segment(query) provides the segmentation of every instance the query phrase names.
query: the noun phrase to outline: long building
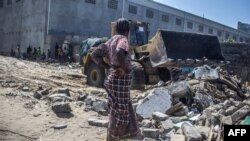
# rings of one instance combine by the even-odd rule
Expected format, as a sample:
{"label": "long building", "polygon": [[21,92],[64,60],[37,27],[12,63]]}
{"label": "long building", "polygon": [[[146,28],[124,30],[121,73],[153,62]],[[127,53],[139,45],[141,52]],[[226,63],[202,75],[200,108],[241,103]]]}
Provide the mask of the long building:
{"label": "long building", "polygon": [[111,27],[110,23],[115,20],[122,17],[132,20],[147,22],[150,24],[150,37],[153,37],[156,32],[159,28],[172,31],[190,32],[194,33],[215,35],[221,41],[232,39],[238,42],[250,42],[250,34],[211,20],[159,3],[152,0],[0,0],[0,53],[9,53],[11,49],[20,44],[22,52],[24,52],[28,46],[39,47],[45,52],[49,48],[53,50],[56,43],[60,44],[66,39],[72,39],[77,42],[89,37],[110,37],[111,33]]}

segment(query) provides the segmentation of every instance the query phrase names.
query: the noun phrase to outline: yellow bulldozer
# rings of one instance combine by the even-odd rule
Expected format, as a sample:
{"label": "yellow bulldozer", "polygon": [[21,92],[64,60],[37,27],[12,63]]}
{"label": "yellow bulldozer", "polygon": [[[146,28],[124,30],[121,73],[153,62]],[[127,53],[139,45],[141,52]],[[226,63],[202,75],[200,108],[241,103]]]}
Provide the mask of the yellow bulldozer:
{"label": "yellow bulldozer", "polygon": [[[157,83],[161,80],[166,81],[171,79],[171,73],[170,68],[176,67],[187,68],[199,66],[204,58],[218,61],[224,60],[221,50],[219,42],[216,36],[196,34],[196,33],[175,32],[175,31],[158,30],[156,34],[150,41],[148,40],[149,34],[149,24],[144,22],[130,21],[129,43],[131,50],[132,66],[133,70],[132,73],[133,77],[132,86],[136,88],[145,85],[152,85]],[[102,67],[94,63],[91,58],[89,54],[93,51],[98,44],[94,44],[96,45],[90,47],[86,54],[82,56],[83,72],[87,77],[87,84],[98,87],[102,87],[104,82],[106,70]],[[116,34],[115,29],[115,22],[112,22],[111,25],[112,32],[112,36]],[[103,40],[103,42],[99,42],[99,44],[104,42],[107,40]]]}

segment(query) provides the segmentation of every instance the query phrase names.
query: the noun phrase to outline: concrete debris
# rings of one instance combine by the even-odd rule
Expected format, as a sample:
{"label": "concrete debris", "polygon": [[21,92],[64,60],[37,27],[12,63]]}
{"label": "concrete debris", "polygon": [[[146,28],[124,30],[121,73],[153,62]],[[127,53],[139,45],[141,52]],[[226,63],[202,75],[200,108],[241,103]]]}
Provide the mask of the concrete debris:
{"label": "concrete debris", "polygon": [[57,102],[58,103],[54,103],[52,106],[52,110],[56,113],[70,113],[72,111],[70,106],[69,103]]}
{"label": "concrete debris", "polygon": [[166,111],[170,108],[172,103],[171,99],[172,99],[170,94],[168,90],[165,88],[156,88],[152,90],[151,90],[150,94],[140,103],[139,104],[136,109],[136,113],[140,116],[144,118],[149,118],[151,117],[153,112],[157,111],[162,113],[166,113]]}
{"label": "concrete debris", "polygon": [[166,114],[171,115],[181,109],[182,109],[183,105],[184,106],[182,102],[180,102],[170,107],[166,112]]}
{"label": "concrete debris", "polygon": [[152,114],[152,118],[155,120],[159,121],[163,121],[167,119],[168,117],[169,116],[160,112],[155,112]]}
{"label": "concrete debris", "polygon": [[70,93],[69,88],[61,88],[57,89],[56,93],[67,94],[65,95],[70,96]]}
{"label": "concrete debris", "polygon": [[163,129],[163,133],[167,133],[171,131],[174,127],[174,122],[173,124],[172,120],[168,119],[169,120],[161,121],[161,128]]}
{"label": "concrete debris", "polygon": [[90,118],[92,119],[88,119],[88,124],[92,126],[103,127],[108,127],[109,122],[105,120],[94,119]]}
{"label": "concrete debris", "polygon": [[179,81],[181,82],[178,82],[171,84],[168,88],[172,96],[175,97],[182,98],[186,96],[189,92],[189,85],[188,87],[187,82],[183,81]]}
{"label": "concrete debris", "polygon": [[208,139],[209,134],[210,130],[210,128],[205,126],[198,126],[196,127],[197,129],[200,133],[202,137],[202,139],[203,141]]}
{"label": "concrete debris", "polygon": [[42,98],[43,95],[38,91],[34,93],[33,96],[34,98],[38,99],[38,100]]}
{"label": "concrete debris", "polygon": [[229,108],[225,110],[225,114],[226,116],[231,115],[238,109],[234,106],[230,106]]}
{"label": "concrete debris", "polygon": [[38,92],[40,93],[44,96],[49,94],[49,89],[45,89]]}
{"label": "concrete debris", "polygon": [[233,112],[232,119],[233,123],[235,123],[247,115],[250,111],[250,107],[247,105],[243,107],[238,110],[234,113]]}
{"label": "concrete debris", "polygon": [[158,139],[160,135],[160,130],[158,129],[145,128],[141,130],[143,131],[142,132],[143,136],[149,138]]}
{"label": "concrete debris", "polygon": [[92,96],[87,96],[87,98],[85,100],[85,104],[88,105],[93,106],[93,104],[96,100],[97,99]]}
{"label": "concrete debris", "polygon": [[24,87],[21,89],[25,92],[26,92],[30,90],[29,87]]}
{"label": "concrete debris", "polygon": [[181,127],[182,130],[184,134],[187,141],[201,141],[202,139],[202,137],[198,129],[197,129],[193,126],[189,124],[185,123],[183,123]]}
{"label": "concrete debris", "polygon": [[185,141],[185,136],[181,134],[173,134],[170,140],[171,141]]}
{"label": "concrete debris", "polygon": [[152,127],[153,124],[152,121],[148,120],[149,119],[145,119],[141,122],[142,126],[143,127],[149,128]]}
{"label": "concrete debris", "polygon": [[99,102],[94,102],[93,105],[93,110],[97,112],[107,109],[107,102],[103,101],[97,101]]}
{"label": "concrete debris", "polygon": [[62,129],[67,128],[67,124],[58,124],[60,125],[56,125],[52,126],[52,128],[57,129]]}

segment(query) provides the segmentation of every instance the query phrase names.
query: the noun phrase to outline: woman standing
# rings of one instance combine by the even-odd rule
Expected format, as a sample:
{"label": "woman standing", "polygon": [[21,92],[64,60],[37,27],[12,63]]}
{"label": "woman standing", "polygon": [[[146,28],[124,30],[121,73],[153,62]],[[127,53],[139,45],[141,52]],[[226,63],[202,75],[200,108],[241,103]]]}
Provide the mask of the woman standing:
{"label": "woman standing", "polygon": [[[109,121],[107,141],[118,141],[123,139],[127,139],[144,140],[140,130],[138,126],[138,122],[134,111],[132,105],[130,98],[131,81],[132,77],[131,74],[131,60],[129,52],[128,36],[129,32],[129,22],[125,19],[117,19],[116,26],[116,30],[118,34],[114,36],[104,44],[102,44],[90,55],[96,64],[99,64],[109,70],[104,83],[105,88],[108,94]],[[109,64],[104,62],[103,57],[107,57]]]}

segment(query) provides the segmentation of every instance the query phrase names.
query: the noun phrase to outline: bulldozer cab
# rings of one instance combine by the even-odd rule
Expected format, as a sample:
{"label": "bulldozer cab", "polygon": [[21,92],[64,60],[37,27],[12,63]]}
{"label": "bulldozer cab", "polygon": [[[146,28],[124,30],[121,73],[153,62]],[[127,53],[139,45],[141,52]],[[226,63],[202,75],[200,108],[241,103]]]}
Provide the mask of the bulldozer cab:
{"label": "bulldozer cab", "polygon": [[[129,44],[131,49],[133,49],[137,47],[142,46],[146,44],[148,44],[148,40],[149,30],[148,31],[149,24],[144,22],[134,21],[131,20],[129,21],[130,25],[130,30],[128,38]],[[112,33],[111,31],[111,36],[113,36],[117,34],[116,29],[116,22],[112,22],[111,25]]]}

